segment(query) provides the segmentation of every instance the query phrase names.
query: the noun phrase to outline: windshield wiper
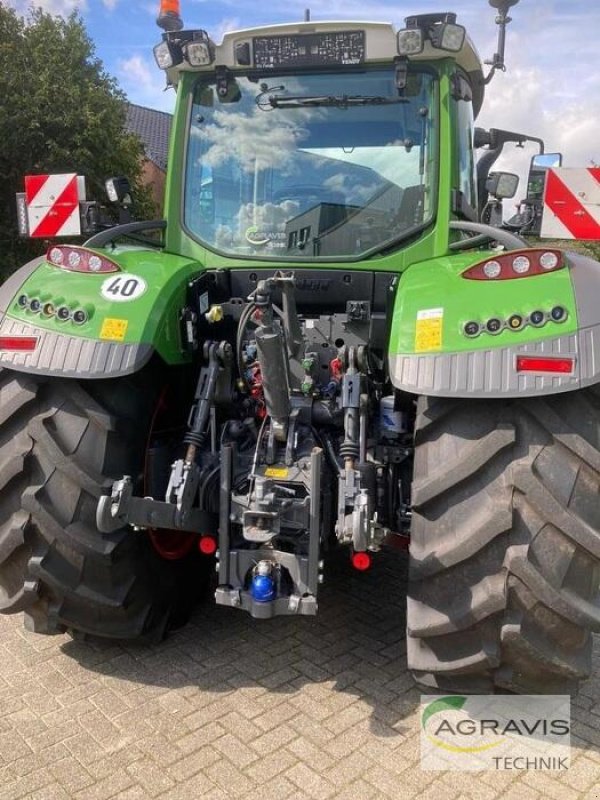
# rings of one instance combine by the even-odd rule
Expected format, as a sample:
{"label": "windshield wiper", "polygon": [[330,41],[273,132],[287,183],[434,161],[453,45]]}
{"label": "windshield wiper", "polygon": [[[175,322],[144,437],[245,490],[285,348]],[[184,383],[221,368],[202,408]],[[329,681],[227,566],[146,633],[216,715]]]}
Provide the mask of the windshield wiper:
{"label": "windshield wiper", "polygon": [[332,96],[279,96],[275,95],[268,98],[269,105],[273,108],[323,107],[331,106],[329,107],[347,108],[351,106],[372,105],[385,105],[411,102],[406,98],[401,97],[395,98],[391,98],[380,96],[350,95]]}

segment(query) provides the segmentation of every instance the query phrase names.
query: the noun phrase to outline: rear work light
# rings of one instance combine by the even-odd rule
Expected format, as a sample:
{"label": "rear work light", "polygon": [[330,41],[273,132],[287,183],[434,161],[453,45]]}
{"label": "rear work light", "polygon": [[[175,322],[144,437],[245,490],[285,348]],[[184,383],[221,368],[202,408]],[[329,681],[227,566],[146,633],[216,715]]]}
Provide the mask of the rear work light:
{"label": "rear work light", "polygon": [[32,352],[36,349],[38,342],[38,337],[32,336],[0,336],[0,351]]}
{"label": "rear work light", "polygon": [[182,44],[182,52],[187,62],[192,66],[206,66],[211,64],[214,59],[214,47],[205,30],[197,30],[192,32],[192,39]]}
{"label": "rear work light", "polygon": [[406,56],[420,54],[424,48],[424,38],[423,31],[418,28],[400,30],[397,35],[397,45],[398,53],[402,56]]}
{"label": "rear work light", "polygon": [[54,245],[49,248],[46,255],[46,260],[52,265],[68,271],[83,273],[100,274],[121,271],[119,265],[110,259],[93,251],[78,246]]}
{"label": "rear work light", "polygon": [[510,251],[506,253],[497,254],[469,268],[462,273],[462,277],[471,280],[482,280],[489,281],[522,278],[554,272],[567,266],[562,251],[537,248],[518,251]]}
{"label": "rear work light", "polygon": [[517,372],[537,372],[567,374],[573,374],[575,363],[575,358],[559,357],[521,356],[517,356],[516,363],[516,368]]}

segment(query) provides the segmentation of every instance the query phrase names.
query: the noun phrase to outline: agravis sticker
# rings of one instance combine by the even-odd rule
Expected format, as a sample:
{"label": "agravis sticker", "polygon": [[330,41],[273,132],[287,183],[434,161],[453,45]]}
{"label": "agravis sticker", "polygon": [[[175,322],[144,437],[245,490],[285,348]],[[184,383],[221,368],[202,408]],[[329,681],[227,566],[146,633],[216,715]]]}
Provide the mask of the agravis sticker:
{"label": "agravis sticker", "polygon": [[443,308],[435,308],[431,309],[421,309],[417,313],[415,332],[415,352],[425,352],[439,350],[442,348],[442,344]]}

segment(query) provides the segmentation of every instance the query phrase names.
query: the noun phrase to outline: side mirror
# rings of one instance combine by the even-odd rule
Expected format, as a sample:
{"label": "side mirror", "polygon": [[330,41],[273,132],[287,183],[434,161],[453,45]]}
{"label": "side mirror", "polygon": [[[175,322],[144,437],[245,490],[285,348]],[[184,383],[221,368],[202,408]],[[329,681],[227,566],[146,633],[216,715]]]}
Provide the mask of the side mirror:
{"label": "side mirror", "polygon": [[519,182],[519,176],[515,174],[506,172],[494,172],[489,175],[485,185],[486,191],[497,199],[508,199],[515,196]]}
{"label": "side mirror", "polygon": [[131,205],[131,186],[128,178],[124,176],[114,176],[105,180],[105,186],[109,201],[115,203],[119,203],[125,205]]}
{"label": "side mirror", "polygon": [[562,153],[544,153],[533,156],[531,160],[531,169],[545,169],[560,167],[562,163]]}
{"label": "side mirror", "polygon": [[550,168],[560,167],[562,164],[562,153],[543,153],[533,157],[531,161],[527,185],[527,201],[532,202],[542,202],[544,190],[546,173]]}
{"label": "side mirror", "polygon": [[479,127],[475,127],[474,132],[473,148],[478,149],[487,145],[491,145],[491,139],[489,131]]}

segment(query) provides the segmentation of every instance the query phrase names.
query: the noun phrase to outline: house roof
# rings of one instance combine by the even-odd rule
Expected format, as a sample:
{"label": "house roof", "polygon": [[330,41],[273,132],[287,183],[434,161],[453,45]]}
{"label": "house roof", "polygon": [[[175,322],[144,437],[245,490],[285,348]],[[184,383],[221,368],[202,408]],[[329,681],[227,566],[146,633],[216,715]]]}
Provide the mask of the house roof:
{"label": "house roof", "polygon": [[144,145],[146,157],[160,169],[166,172],[169,134],[172,120],[172,115],[166,112],[160,111],[129,103],[127,107],[126,126],[127,131],[138,135]]}

